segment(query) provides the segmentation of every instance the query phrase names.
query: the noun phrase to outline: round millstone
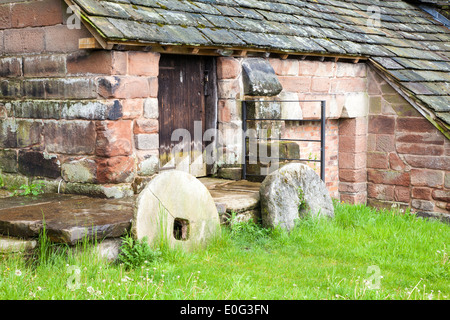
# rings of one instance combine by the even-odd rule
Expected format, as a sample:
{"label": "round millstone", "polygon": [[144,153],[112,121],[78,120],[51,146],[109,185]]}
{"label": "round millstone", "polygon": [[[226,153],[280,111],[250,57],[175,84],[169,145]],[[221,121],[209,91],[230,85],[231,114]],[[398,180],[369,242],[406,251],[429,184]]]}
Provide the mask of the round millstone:
{"label": "round millstone", "polygon": [[147,184],[136,200],[133,224],[133,230],[138,240],[147,237],[150,244],[156,244],[160,241],[164,241],[172,247],[179,246],[187,250],[206,245],[214,236],[220,233],[219,215],[214,201],[208,190],[200,181],[190,174],[180,171],[174,170],[160,173]]}
{"label": "round millstone", "polygon": [[330,196],[325,184],[315,172],[314,170],[306,165],[298,163],[291,163],[268,175],[262,183],[260,187],[261,214],[263,224],[267,227],[274,227],[279,226],[290,231],[294,226],[296,220],[306,215],[334,217],[334,207]]}

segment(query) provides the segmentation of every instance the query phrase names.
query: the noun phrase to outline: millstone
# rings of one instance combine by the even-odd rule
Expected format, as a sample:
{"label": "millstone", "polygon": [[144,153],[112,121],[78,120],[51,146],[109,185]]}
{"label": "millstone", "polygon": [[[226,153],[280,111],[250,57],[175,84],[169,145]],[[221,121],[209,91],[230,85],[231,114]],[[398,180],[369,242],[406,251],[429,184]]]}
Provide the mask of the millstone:
{"label": "millstone", "polygon": [[306,165],[298,163],[292,163],[284,166],[278,170],[266,176],[260,187],[261,214],[263,224],[267,227],[272,227],[279,226],[288,230],[293,228],[297,219],[307,215],[334,217],[334,209],[332,201],[325,184],[315,172],[315,171]]}
{"label": "millstone", "polygon": [[150,244],[154,244],[162,240],[166,241],[172,247],[180,246],[185,249],[189,250],[199,246],[203,246],[212,238],[220,232],[219,223],[219,217],[214,200],[208,190],[200,181],[190,174],[180,171],[174,170],[161,173],[151,180],[140,194],[135,204],[135,212],[133,222],[133,231],[139,240],[146,236]]}

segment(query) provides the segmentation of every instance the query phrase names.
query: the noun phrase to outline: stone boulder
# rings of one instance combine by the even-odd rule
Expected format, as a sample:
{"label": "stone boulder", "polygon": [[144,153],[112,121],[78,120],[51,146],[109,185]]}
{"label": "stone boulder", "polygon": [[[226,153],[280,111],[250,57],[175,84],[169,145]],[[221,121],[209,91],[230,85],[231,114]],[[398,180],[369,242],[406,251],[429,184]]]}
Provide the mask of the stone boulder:
{"label": "stone boulder", "polygon": [[266,176],[260,187],[261,211],[263,225],[267,227],[272,227],[279,226],[287,230],[291,230],[294,226],[297,219],[307,215],[334,217],[334,209],[332,201],[325,184],[315,172],[313,169],[304,164],[298,163],[292,163],[284,166],[278,170]]}
{"label": "stone boulder", "polygon": [[209,191],[198,179],[186,172],[175,170],[161,172],[151,180],[139,195],[135,203],[135,209],[132,229],[138,240],[147,237],[150,245],[162,240],[166,241],[171,247],[180,247],[187,250],[203,246],[216,235],[220,233],[219,215],[214,201]]}
{"label": "stone boulder", "polygon": [[275,96],[279,94],[283,89],[281,84],[273,68],[267,59],[259,58],[246,58],[242,64],[243,70],[243,76],[244,94],[251,96]]}

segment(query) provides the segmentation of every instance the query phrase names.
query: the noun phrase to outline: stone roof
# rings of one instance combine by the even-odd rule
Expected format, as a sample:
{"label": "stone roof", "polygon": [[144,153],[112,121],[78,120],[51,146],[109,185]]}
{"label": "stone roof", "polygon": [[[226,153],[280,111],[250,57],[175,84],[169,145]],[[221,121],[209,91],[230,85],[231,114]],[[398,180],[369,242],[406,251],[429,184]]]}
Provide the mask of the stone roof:
{"label": "stone roof", "polygon": [[[423,110],[424,115],[448,136],[450,125],[450,30],[418,7],[405,1],[337,0],[101,0],[64,0],[69,4],[80,5],[83,19],[91,30],[97,32],[106,43],[153,45],[172,45],[205,48],[257,49],[277,53],[294,54],[317,54],[344,57],[360,57],[368,59],[394,83],[398,85],[405,97],[417,103]],[[373,19],[379,11],[380,25]]]}

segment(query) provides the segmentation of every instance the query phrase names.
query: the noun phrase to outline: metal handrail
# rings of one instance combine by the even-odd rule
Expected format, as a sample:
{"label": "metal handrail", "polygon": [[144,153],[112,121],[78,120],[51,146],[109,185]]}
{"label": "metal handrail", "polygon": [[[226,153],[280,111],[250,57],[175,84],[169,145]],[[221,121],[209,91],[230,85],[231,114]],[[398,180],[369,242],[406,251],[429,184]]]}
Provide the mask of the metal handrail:
{"label": "metal handrail", "polygon": [[[326,119],[326,100],[242,100],[242,119],[243,117],[242,125],[244,133],[243,140],[243,167],[242,174],[244,181],[249,176],[260,176],[262,175],[247,174],[247,164],[246,160],[251,156],[247,156],[247,139],[271,141],[291,141],[314,142],[320,142],[321,145],[320,150],[320,159],[285,158],[273,157],[264,157],[264,159],[274,159],[291,161],[320,162],[320,174],[321,178],[325,183],[325,141]],[[247,131],[247,121],[295,121],[303,123],[306,122],[321,122],[320,131],[320,140],[314,139],[309,139],[267,138],[247,137],[246,133]],[[321,119],[285,119],[263,118],[247,118],[247,102],[265,102],[263,103],[272,102],[282,103],[289,102],[320,102],[321,110]]]}

